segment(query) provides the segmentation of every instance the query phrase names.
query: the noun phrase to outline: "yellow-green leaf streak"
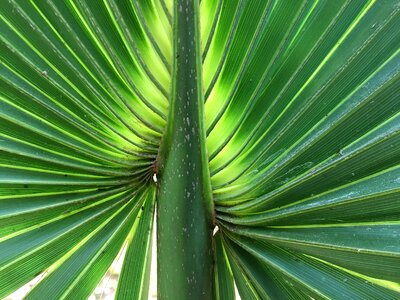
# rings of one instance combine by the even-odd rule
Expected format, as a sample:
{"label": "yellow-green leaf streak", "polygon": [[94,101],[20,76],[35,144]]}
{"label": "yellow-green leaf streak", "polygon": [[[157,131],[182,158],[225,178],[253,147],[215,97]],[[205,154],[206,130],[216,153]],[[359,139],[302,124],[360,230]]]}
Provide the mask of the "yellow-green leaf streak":
{"label": "yellow-green leaf streak", "polygon": [[158,230],[158,295],[160,299],[210,299],[212,284],[212,196],[205,141],[206,137],[204,125],[204,105],[202,85],[199,19],[199,0],[176,0],[174,4],[173,29],[173,44],[174,50],[170,110],[168,118],[166,131],[163,139],[159,157]]}

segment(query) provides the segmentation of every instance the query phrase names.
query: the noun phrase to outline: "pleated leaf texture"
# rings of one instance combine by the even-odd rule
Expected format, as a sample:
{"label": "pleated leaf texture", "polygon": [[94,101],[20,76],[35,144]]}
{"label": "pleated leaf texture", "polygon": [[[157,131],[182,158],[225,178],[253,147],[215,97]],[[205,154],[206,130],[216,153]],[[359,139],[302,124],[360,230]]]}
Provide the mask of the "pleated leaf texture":
{"label": "pleated leaf texture", "polygon": [[[251,0],[203,0],[199,3],[202,74],[206,138],[216,223],[219,229],[214,238],[214,299],[235,299],[234,282],[242,299],[400,299],[400,2],[396,0],[323,0],[317,1]],[[153,180],[158,152],[167,121],[173,65],[173,0],[1,0],[0,4],[1,62],[0,103],[0,299],[44,273],[25,299],[85,299],[89,297],[122,248],[126,247],[115,299],[148,299],[153,224],[158,186]]]}

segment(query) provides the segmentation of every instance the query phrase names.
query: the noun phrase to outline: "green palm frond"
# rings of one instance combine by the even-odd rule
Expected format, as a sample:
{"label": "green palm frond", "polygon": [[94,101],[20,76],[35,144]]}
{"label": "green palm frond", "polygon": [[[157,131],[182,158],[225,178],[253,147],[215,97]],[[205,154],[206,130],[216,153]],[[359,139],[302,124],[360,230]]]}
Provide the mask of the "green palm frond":
{"label": "green palm frond", "polygon": [[[116,295],[116,299],[148,299],[151,253],[151,236],[154,214],[158,222],[158,258],[160,298],[184,299],[191,296],[226,300],[235,298],[234,281],[242,299],[399,299],[400,292],[400,2],[396,0],[327,1],[233,0],[95,0],[3,0],[0,4],[0,298],[5,297],[42,273],[47,273],[26,297],[30,299],[87,299],[122,248],[127,247]],[[186,244],[207,255],[203,257],[188,253]],[[188,273],[190,267],[201,275],[202,281]],[[211,225],[220,229],[213,238]],[[181,270],[172,267],[184,261]]]}

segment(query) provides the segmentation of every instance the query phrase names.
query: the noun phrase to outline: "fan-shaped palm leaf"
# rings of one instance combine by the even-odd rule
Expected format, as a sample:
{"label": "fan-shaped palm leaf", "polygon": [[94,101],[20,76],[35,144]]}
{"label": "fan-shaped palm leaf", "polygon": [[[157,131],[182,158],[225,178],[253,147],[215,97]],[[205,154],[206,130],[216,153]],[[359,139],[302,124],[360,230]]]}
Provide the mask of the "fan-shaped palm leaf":
{"label": "fan-shaped palm leaf", "polygon": [[[397,0],[321,1],[169,0],[65,0],[5,0],[0,3],[1,64],[0,115],[0,297],[4,297],[42,273],[47,273],[27,295],[27,299],[85,299],[90,295],[122,247],[127,246],[116,295],[118,299],[146,299],[148,292],[152,222],[157,202],[159,296],[163,299],[235,299],[233,279],[242,299],[398,299],[400,294],[400,4]],[[212,237],[213,225],[218,225],[219,231]],[[152,179],[154,174],[159,175],[157,184]]]}

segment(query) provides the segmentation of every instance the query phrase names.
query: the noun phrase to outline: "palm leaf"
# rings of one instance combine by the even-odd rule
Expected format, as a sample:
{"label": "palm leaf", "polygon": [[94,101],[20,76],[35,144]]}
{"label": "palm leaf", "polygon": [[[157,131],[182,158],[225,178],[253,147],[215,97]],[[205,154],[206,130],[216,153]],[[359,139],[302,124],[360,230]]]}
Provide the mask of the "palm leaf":
{"label": "palm leaf", "polygon": [[[26,1],[8,0],[0,4],[0,60],[0,298],[4,297],[45,271],[45,276],[26,297],[31,299],[54,298],[85,299],[90,295],[122,248],[127,247],[117,291],[117,299],[147,298],[152,224],[156,199],[161,207],[159,228],[175,228],[168,237],[158,235],[159,245],[185,245],[185,236],[195,238],[199,227],[207,241],[197,250],[210,252],[212,245],[207,222],[212,221],[221,229],[214,237],[213,255],[203,261],[215,260],[213,276],[204,275],[215,299],[234,299],[233,277],[242,299],[396,299],[400,297],[400,150],[400,33],[400,5],[399,1],[247,1],[207,0],[186,2],[181,0],[123,1],[112,0]],[[186,274],[180,270],[167,281],[173,270],[159,266],[167,260],[161,251],[158,263],[162,281],[160,288],[174,294],[178,285],[196,290],[196,282],[184,282]],[[162,215],[164,199],[170,199],[170,215],[193,217],[198,225],[192,232],[179,217],[171,224]],[[184,144],[193,127],[194,152],[173,150],[180,140]],[[185,107],[185,95],[192,90],[191,113],[187,116],[175,109]],[[195,268],[203,265],[198,258],[188,257],[187,263]],[[186,189],[192,181],[202,184],[204,189]],[[187,180],[172,176],[176,170],[187,173]],[[186,81],[191,70],[201,78]],[[152,182],[153,173],[158,173],[162,184]],[[186,20],[194,26],[192,31],[181,25]],[[212,189],[213,206],[209,202],[208,190]],[[186,49],[176,49],[181,41]]]}

